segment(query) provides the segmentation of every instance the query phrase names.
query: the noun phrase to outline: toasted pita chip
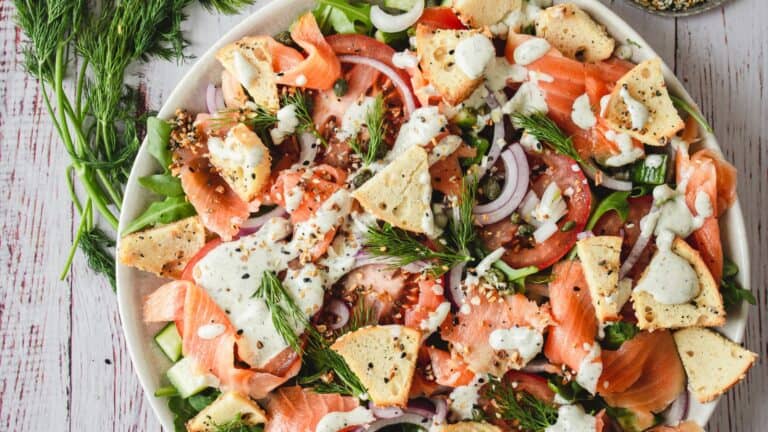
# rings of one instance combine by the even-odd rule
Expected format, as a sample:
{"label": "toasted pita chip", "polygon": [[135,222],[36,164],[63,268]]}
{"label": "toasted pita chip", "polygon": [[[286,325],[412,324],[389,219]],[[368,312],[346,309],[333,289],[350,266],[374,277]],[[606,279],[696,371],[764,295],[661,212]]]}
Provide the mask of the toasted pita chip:
{"label": "toasted pita chip", "polygon": [[246,89],[256,104],[274,112],[279,109],[279,101],[275,74],[272,65],[272,56],[268,46],[268,37],[246,37],[222,48],[217,52],[216,57],[226,70],[238,80]]}
{"label": "toasted pita chip", "polygon": [[430,204],[432,192],[427,151],[423,148],[415,144],[399,156],[382,170],[351,194],[365,210],[378,218],[395,226],[413,232],[431,234],[434,229],[434,221]]}
{"label": "toasted pita chip", "polygon": [[[655,58],[641,63],[632,69],[618,81],[605,108],[605,117],[608,124],[617,131],[624,132],[645,144],[653,146],[662,146],[667,144],[674,135],[684,127],[684,123],[669,96],[663,74],[661,59]],[[633,115],[621,93],[622,89],[626,89],[631,98],[643,104],[648,112],[648,119],[641,128],[633,128]]]}
{"label": "toasted pita chip", "polygon": [[473,28],[479,28],[493,25],[501,21],[511,12],[515,10],[520,10],[523,3],[523,0],[455,0],[452,6],[461,20],[467,25]]}
{"label": "toasted pita chip", "polygon": [[696,327],[692,327],[675,332],[673,336],[681,359],[688,378],[688,387],[698,400],[703,403],[712,401],[743,379],[747,371],[757,361],[757,355],[747,350],[717,333],[707,329]]}
{"label": "toasted pita chip", "polygon": [[615,47],[615,41],[607,32],[604,27],[596,22],[585,12],[573,3],[565,3],[550,7],[541,12],[536,19],[536,35],[545,39],[567,57],[587,62],[597,62],[611,57]]}
{"label": "toasted pita chip", "polygon": [[190,432],[214,432],[222,430],[221,426],[239,419],[243,424],[250,425],[254,425],[266,423],[267,419],[266,415],[259,405],[251,399],[236,392],[224,392],[216,400],[206,407],[187,423],[187,430]]}
{"label": "toasted pita chip", "polygon": [[617,236],[596,236],[577,241],[577,253],[581,261],[587,283],[598,320],[602,323],[619,319],[619,314],[622,307],[627,298],[622,298],[623,296],[619,289],[619,275],[622,238]]}
{"label": "toasted pita chip", "polygon": [[419,331],[400,325],[384,325],[365,327],[340,337],[330,348],[342,356],[350,368],[365,386],[372,401],[378,406],[403,406],[407,404],[410,388],[416,364],[421,335]]}
{"label": "toasted pita chip", "polygon": [[[725,312],[722,299],[718,285],[698,252],[682,239],[676,238],[672,245],[672,252],[680,256],[690,263],[698,277],[700,289],[699,294],[690,303],[680,304],[664,304],[655,300],[652,294],[648,292],[635,290],[632,294],[632,298],[639,328],[645,330],[684,328],[696,326],[708,327],[721,325],[725,323]],[[648,269],[641,275],[641,280],[646,277]]]}

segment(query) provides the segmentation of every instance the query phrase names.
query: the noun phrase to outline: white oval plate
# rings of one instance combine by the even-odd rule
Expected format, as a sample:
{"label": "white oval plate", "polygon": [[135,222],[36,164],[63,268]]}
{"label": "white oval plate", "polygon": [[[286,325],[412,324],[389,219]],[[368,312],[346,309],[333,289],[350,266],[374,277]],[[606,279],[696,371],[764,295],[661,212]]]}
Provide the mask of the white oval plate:
{"label": "white oval plate", "polygon": [[[162,385],[163,374],[170,365],[152,339],[160,326],[148,326],[142,320],[142,299],[164,281],[152,275],[126,266],[117,265],[117,296],[123,331],[136,373],[152,408],[165,429],[173,431],[173,417],[167,406],[165,398],[156,398],[153,393]],[[205,87],[210,82],[218,82],[221,67],[213,55],[220,47],[248,35],[263,34],[274,34],[287,28],[296,17],[313,6],[314,0],[276,0],[256,12],[236,26],[209,49],[197,62],[179,83],[159,112],[160,118],[171,118],[177,107],[184,107],[193,112],[205,111]],[[156,172],[159,167],[143,145],[138,154],[128,181],[120,221],[120,230],[142,212],[155,197],[141,188],[137,181],[139,177]],[[738,201],[723,218],[725,252],[740,268],[739,279],[744,288],[749,288],[747,277],[750,273],[745,227],[740,206]],[[608,8],[595,0],[572,0],[607,27],[608,31],[619,41],[630,39],[638,42],[641,48],[634,47],[634,62],[658,56],[634,30]],[[729,314],[729,321],[721,331],[734,341],[742,341],[746,322],[747,308],[743,305]],[[700,404],[693,400],[688,418],[704,426],[712,413],[717,403]],[[669,68],[664,65],[665,78],[672,93],[682,97],[693,106],[693,101]],[[720,150],[714,137],[709,135],[702,145]]]}

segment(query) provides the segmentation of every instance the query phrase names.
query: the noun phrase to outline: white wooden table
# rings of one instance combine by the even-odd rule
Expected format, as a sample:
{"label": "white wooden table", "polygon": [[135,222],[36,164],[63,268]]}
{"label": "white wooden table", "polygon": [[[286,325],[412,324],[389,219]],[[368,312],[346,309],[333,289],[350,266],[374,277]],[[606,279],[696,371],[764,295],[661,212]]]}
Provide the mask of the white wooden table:
{"label": "white wooden table", "polygon": [[[121,332],[115,297],[106,281],[91,274],[79,253],[68,281],[59,281],[58,275],[73,237],[73,213],[62,173],[69,160],[45,113],[38,87],[23,73],[19,30],[13,24],[14,9],[9,0],[0,1],[0,185],[0,431],[156,431],[160,429],[134,375]],[[739,192],[746,216],[752,256],[752,284],[759,306],[752,309],[746,335],[746,345],[762,357],[747,379],[724,398],[709,426],[710,431],[756,432],[768,430],[768,367],[766,363],[768,340],[768,215],[768,57],[768,3],[764,0],[735,0],[726,7],[694,18],[674,20],[649,16],[625,4],[623,0],[601,0],[609,4],[644,36],[681,78],[714,127],[727,157],[739,168]],[[191,64],[153,62],[137,69],[138,82],[149,107],[156,110]],[[190,53],[200,55],[240,17],[213,16],[195,8],[187,25],[191,39]],[[261,0],[249,10],[253,11],[267,2]]]}

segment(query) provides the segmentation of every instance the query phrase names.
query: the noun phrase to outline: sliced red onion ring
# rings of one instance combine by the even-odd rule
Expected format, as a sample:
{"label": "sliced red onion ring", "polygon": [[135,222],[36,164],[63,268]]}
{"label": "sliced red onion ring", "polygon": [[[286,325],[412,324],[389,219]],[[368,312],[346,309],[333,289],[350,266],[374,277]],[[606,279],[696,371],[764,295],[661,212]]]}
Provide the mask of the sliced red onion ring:
{"label": "sliced red onion ring", "polygon": [[582,240],[588,238],[594,237],[594,233],[591,231],[582,231],[577,234],[577,240]]}
{"label": "sliced red onion ring", "polygon": [[421,16],[424,10],[424,1],[416,1],[411,9],[404,13],[397,15],[392,15],[385,12],[378,6],[374,5],[370,11],[370,19],[372,24],[381,31],[389,33],[394,33],[404,31],[416,23]]}
{"label": "sliced red onion ring", "polygon": [[433,422],[438,424],[445,422],[448,412],[448,406],[447,401],[443,398],[430,398],[435,407],[435,414],[433,418]]}
{"label": "sliced red onion ring", "polygon": [[[478,179],[482,179],[489,169],[495,164],[503,149],[503,146],[506,142],[506,130],[503,118],[499,121],[494,123],[493,135],[490,148],[485,162],[480,167],[478,171]],[[494,109],[499,107],[500,105],[493,92],[489,89],[489,93],[486,99],[489,108]]]}
{"label": "sliced red onion ring", "polygon": [[[586,164],[582,164],[582,169],[587,177],[588,177],[598,185],[610,189],[620,191],[631,191],[633,187],[633,183],[629,181],[619,180],[609,176],[594,166]],[[599,185],[596,179],[600,175],[600,180]]]}
{"label": "sliced red onion ring", "polygon": [[673,426],[677,426],[679,423],[687,418],[690,404],[690,393],[685,389],[670,406],[665,413],[665,424]]}
{"label": "sliced red onion ring", "polygon": [[462,275],[464,270],[467,264],[463,262],[451,268],[449,275],[448,282],[448,288],[452,299],[455,305],[460,307],[464,302],[465,295],[462,289],[461,285]]}
{"label": "sliced red onion ring", "polygon": [[329,326],[331,329],[335,330],[339,329],[343,327],[348,323],[350,316],[350,312],[349,308],[343,301],[336,299],[331,299],[328,303],[325,309],[329,312],[334,315],[338,318],[335,323]]}
{"label": "sliced red onion ring", "polygon": [[425,417],[430,418],[434,416],[436,411],[436,406],[432,400],[427,398],[416,398],[414,399],[410,399],[407,405],[406,412],[412,413],[420,415]]}
{"label": "sliced red onion ring", "polygon": [[395,418],[385,419],[381,419],[371,423],[365,431],[368,432],[375,432],[392,425],[408,423],[420,426],[425,429],[429,429],[432,423],[431,419],[414,413],[404,413],[403,415]]}
{"label": "sliced red onion ring", "polygon": [[487,204],[476,206],[474,210],[476,222],[480,225],[488,225],[499,221],[505,218],[517,209],[525,196],[528,189],[530,171],[526,156],[521,146],[516,143],[506,150],[501,154],[506,173],[504,184],[501,194],[497,199]]}
{"label": "sliced red onion ring", "polygon": [[374,59],[368,57],[353,55],[343,55],[338,57],[341,62],[366,65],[374,68],[388,77],[396,87],[403,98],[406,110],[406,114],[409,116],[416,108],[416,103],[412,92],[409,86],[400,76],[396,71],[386,64]]}
{"label": "sliced red onion ring", "polygon": [[399,417],[403,415],[404,413],[402,409],[398,407],[379,407],[372,402],[368,405],[374,415],[375,416],[380,419],[390,419]]}
{"label": "sliced red onion ring", "polygon": [[643,233],[642,229],[640,235],[631,250],[627,258],[622,265],[620,269],[619,276],[620,278],[624,278],[635,265],[646,248],[652,236],[652,233]]}
{"label": "sliced red onion ring", "polygon": [[278,206],[266,213],[256,217],[250,218],[243,223],[240,228],[239,236],[248,235],[257,231],[259,228],[272,218],[285,216],[287,213],[285,209],[279,206]]}
{"label": "sliced red onion ring", "polygon": [[210,114],[215,114],[218,110],[224,109],[225,105],[222,92],[220,88],[216,86],[211,83],[209,83],[206,89],[206,106]]}
{"label": "sliced red onion ring", "polygon": [[318,145],[316,137],[310,133],[306,132],[300,133],[299,139],[300,147],[299,164],[303,166],[308,166],[315,160],[318,150]]}

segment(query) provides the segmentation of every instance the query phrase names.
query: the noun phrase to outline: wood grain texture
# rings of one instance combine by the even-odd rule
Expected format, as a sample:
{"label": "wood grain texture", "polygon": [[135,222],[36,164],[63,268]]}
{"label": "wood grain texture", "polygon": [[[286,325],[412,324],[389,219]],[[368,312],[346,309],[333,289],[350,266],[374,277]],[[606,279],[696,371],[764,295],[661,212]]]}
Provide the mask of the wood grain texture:
{"label": "wood grain texture", "polygon": [[[20,34],[13,22],[13,8],[9,0],[0,0],[0,229],[0,397],[0,431],[160,431],[135,376],[121,334],[115,299],[106,282],[92,275],[78,254],[69,280],[59,282],[58,275],[71,240],[73,211],[62,176],[68,159],[45,114],[37,83],[28,79],[21,68]],[[753,261],[751,280],[759,305],[751,310],[745,344],[765,359],[768,354],[768,295],[767,284],[768,239],[768,141],[768,90],[766,83],[768,64],[768,5],[762,0],[736,0],[727,7],[694,18],[675,20],[649,16],[619,0],[603,0],[642,34],[684,82],[716,130],[725,154],[740,169],[739,191],[747,220]],[[745,380],[724,398],[708,428],[710,432],[756,432],[765,430],[768,418],[768,365],[762,359]],[[148,106],[156,110],[191,64],[154,62],[136,68],[133,80],[144,89]],[[188,24],[192,54],[199,55],[242,17],[212,16],[199,9],[191,9]],[[243,16],[266,2],[259,1]]]}

